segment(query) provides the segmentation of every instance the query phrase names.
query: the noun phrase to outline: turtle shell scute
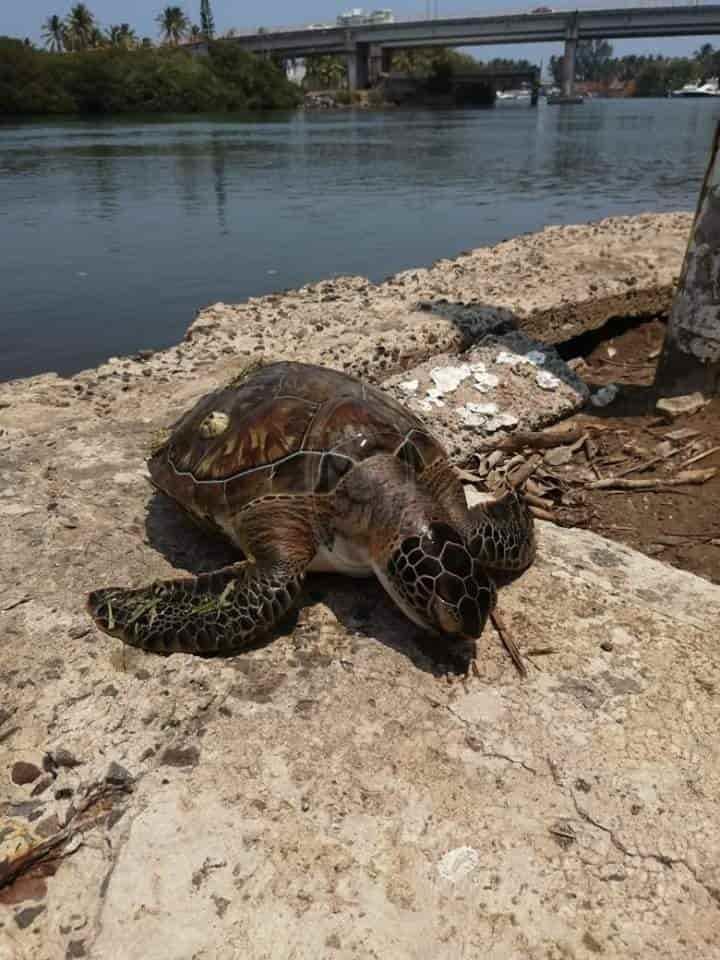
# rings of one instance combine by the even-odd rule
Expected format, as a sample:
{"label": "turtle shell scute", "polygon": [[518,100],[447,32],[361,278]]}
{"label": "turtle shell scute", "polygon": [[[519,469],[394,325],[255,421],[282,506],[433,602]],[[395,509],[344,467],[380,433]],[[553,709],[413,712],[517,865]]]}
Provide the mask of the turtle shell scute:
{"label": "turtle shell scute", "polygon": [[379,452],[397,456],[416,474],[446,453],[415,415],[378,389],[337,371],[310,365],[287,362],[265,366],[204,397],[176,423],[166,444],[155,451],[147,465],[154,484],[192,512],[210,518],[232,515],[256,499],[274,494],[299,495],[331,493],[354,465]]}

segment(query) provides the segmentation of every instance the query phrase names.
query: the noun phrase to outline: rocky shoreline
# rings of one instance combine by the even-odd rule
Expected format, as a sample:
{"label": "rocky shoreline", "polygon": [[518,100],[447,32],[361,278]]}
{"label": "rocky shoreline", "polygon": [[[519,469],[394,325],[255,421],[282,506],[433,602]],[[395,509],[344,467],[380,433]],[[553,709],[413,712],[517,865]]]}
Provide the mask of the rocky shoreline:
{"label": "rocky shoreline", "polygon": [[720,674],[707,638],[720,620],[720,588],[587,532],[541,523],[538,563],[500,595],[503,610],[532,666],[529,679],[521,684],[491,631],[482,638],[479,678],[447,687],[413,626],[386,602],[377,583],[336,577],[311,577],[297,618],[268,644],[227,660],[144,655],[98,633],[84,611],[84,595],[93,588],[209,570],[231,560],[226,547],[202,537],[148,487],[143,460],[158,434],[194,401],[256,360],[297,359],[348,369],[384,386],[423,412],[459,461],[479,443],[519,428],[552,422],[585,403],[589,390],[552,347],[617,315],[662,313],[680,268],[690,223],[690,213],[614,218],[583,226],[555,227],[372,284],[361,277],[338,278],[235,305],[216,304],[200,312],[180,345],[116,359],[67,379],[50,374],[0,385],[0,635],[3,644],[0,713],[0,957],[24,960],[194,957],[198,960],[389,956],[561,958],[594,956],[690,960],[718,950],[719,772],[714,754]]}

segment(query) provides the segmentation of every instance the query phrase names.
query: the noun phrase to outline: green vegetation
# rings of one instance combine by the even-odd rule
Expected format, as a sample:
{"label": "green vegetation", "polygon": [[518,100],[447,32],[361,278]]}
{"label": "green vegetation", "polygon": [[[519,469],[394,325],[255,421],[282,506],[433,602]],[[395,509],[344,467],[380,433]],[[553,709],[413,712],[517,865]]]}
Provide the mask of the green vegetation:
{"label": "green vegetation", "polygon": [[[614,85],[624,86],[629,95],[644,97],[655,96],[664,96],[670,91],[688,83],[720,75],[720,51],[707,42],[690,57],[667,57],[660,55],[613,57],[613,46],[605,40],[579,41],[577,50],[576,71],[577,79],[601,84],[607,87]],[[562,57],[551,57],[550,66],[555,81],[559,86],[562,76]]]}
{"label": "green vegetation", "polygon": [[[0,114],[103,114],[127,112],[188,112],[254,109],[291,108],[299,104],[300,92],[286,79],[283,69],[273,62],[244,52],[225,39],[209,43],[209,55],[196,57],[181,47],[171,45],[155,48],[149,45],[136,46],[132,30],[118,27],[112,46],[109,40],[102,46],[93,46],[95,25],[78,19],[70,42],[63,32],[62,47],[76,51],[69,53],[39,51],[15,39],[0,36]],[[50,50],[58,50],[54,26],[46,26]]]}
{"label": "green vegetation", "polygon": [[326,55],[315,55],[305,59],[306,72],[303,83],[305,88],[309,90],[337,90],[346,84],[346,66],[344,61],[340,56]]}
{"label": "green vegetation", "polygon": [[190,25],[190,21],[180,6],[167,6],[156,16],[155,20],[159,27],[165,43],[172,46],[176,46],[188,33]]}

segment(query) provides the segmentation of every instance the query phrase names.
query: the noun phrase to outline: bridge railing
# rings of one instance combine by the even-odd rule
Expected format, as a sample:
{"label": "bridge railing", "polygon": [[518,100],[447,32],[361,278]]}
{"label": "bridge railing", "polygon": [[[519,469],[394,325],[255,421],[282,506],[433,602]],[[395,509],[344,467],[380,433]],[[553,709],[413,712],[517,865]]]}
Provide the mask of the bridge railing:
{"label": "bridge railing", "polygon": [[[471,17],[480,17],[485,18],[524,15],[533,15],[533,11],[541,7],[548,7],[542,13],[564,13],[603,10],[665,8],[717,6],[712,0],[698,0],[692,3],[685,0],[550,0],[546,3],[541,0],[531,1],[526,4],[518,5],[511,8],[467,10],[461,12],[439,9],[437,17],[428,17],[426,13],[421,12],[396,19],[395,24],[430,22],[435,19],[443,20],[464,19]],[[258,27],[237,29],[233,31],[233,36],[238,39],[268,35],[330,29],[352,29],[332,23],[306,23],[290,25],[262,25]],[[392,24],[381,24],[386,27]]]}

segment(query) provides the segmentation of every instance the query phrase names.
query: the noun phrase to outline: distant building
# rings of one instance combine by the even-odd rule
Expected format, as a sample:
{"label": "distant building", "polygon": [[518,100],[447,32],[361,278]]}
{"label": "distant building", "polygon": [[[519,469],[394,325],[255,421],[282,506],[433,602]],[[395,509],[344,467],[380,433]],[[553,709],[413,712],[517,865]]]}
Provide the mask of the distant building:
{"label": "distant building", "polygon": [[337,25],[342,26],[354,26],[372,24],[393,23],[395,18],[391,9],[380,9],[366,13],[363,8],[354,8],[343,13],[337,17]]}

